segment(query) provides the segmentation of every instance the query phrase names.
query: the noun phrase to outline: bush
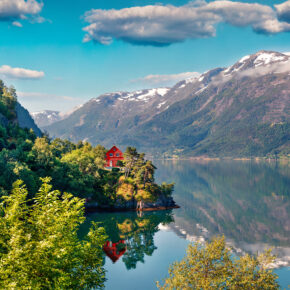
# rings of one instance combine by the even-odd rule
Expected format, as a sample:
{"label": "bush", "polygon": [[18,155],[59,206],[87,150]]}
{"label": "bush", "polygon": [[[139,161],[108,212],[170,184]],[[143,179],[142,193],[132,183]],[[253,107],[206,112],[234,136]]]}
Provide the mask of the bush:
{"label": "bush", "polygon": [[230,250],[226,246],[224,237],[214,238],[212,242],[202,245],[198,243],[189,245],[186,257],[180,262],[176,262],[169,268],[169,277],[162,286],[157,282],[158,288],[163,289],[280,289],[277,280],[277,275],[267,268],[274,260],[274,258],[269,251],[257,256],[251,256],[247,254],[239,258],[233,259]]}
{"label": "bush", "polygon": [[103,288],[105,279],[105,273],[103,268],[102,247],[106,238],[103,229],[94,224],[85,240],[80,241],[77,235],[78,227],[84,220],[84,201],[67,193],[61,195],[59,191],[51,191],[50,179],[45,178],[39,191],[31,202],[27,199],[28,193],[22,181],[17,181],[10,196],[4,196],[0,205],[0,289],[64,289]]}

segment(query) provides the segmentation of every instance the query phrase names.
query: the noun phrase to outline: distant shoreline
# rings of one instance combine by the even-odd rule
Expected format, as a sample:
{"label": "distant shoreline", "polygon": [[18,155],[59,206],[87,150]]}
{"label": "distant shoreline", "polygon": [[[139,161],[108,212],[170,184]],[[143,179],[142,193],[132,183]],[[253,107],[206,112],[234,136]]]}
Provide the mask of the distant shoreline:
{"label": "distant shoreline", "polygon": [[273,158],[263,157],[205,157],[199,156],[201,157],[183,157],[177,158],[173,157],[161,158],[160,157],[156,158],[152,157],[153,160],[195,160],[200,161],[198,160],[205,161],[225,161],[229,160],[240,161],[252,161],[250,160],[257,161],[290,161],[290,157]]}

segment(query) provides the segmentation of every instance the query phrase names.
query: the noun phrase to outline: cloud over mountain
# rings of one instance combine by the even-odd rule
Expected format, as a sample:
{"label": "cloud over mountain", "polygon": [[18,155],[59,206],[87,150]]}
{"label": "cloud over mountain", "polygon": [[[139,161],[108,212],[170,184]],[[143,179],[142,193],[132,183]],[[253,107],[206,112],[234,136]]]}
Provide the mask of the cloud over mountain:
{"label": "cloud over mountain", "polygon": [[[136,7],[126,8],[119,10],[114,9],[108,10],[94,9],[85,13],[85,21],[90,24],[83,29],[86,33],[84,40],[86,42],[92,40],[99,43],[107,45],[116,39],[135,44],[142,45],[165,46],[173,43],[182,42],[188,39],[202,38],[215,36],[216,32],[216,26],[220,23],[226,23],[238,27],[243,27],[250,26],[255,32],[269,34],[273,34],[281,32],[290,31],[290,23],[279,21],[277,11],[266,5],[251,3],[233,2],[228,0],[215,1],[208,3],[202,0],[200,1],[190,2],[186,5],[177,7],[172,5],[150,5],[142,7]],[[288,7],[285,3],[277,6],[278,12],[284,10]]]}
{"label": "cloud over mountain", "polygon": [[60,103],[62,104],[61,109],[63,110],[67,110],[80,105],[83,101],[83,99],[78,97],[75,97],[68,95],[55,94],[46,92],[26,92],[20,91],[17,93],[18,97],[18,98],[21,102],[23,104],[31,111],[42,111],[43,107],[43,102],[48,100],[49,104],[48,109],[51,110],[58,111],[60,108]]}
{"label": "cloud over mountain", "polygon": [[153,74],[145,76],[145,77],[133,80],[132,82],[137,83],[146,84],[144,85],[161,86],[171,86],[176,83],[182,80],[184,80],[190,78],[198,77],[201,74],[197,72],[185,72],[183,73],[176,74],[160,75],[153,75]]}
{"label": "cloud over mountain", "polygon": [[35,0],[1,0],[0,3],[0,21],[12,21],[18,19],[25,19],[33,17],[38,18],[38,14],[42,11],[43,3]]}
{"label": "cloud over mountain", "polygon": [[11,79],[21,79],[25,80],[30,79],[40,79],[44,77],[45,76],[44,72],[40,71],[38,71],[22,68],[14,68],[8,65],[2,65],[0,68],[0,76],[5,77]]}
{"label": "cloud over mountain", "polygon": [[33,98],[37,98],[39,99],[44,98],[56,100],[63,99],[69,101],[71,101],[77,99],[69,96],[62,95],[48,94],[50,93],[33,92],[18,92],[18,95],[23,98],[28,98],[32,99]]}

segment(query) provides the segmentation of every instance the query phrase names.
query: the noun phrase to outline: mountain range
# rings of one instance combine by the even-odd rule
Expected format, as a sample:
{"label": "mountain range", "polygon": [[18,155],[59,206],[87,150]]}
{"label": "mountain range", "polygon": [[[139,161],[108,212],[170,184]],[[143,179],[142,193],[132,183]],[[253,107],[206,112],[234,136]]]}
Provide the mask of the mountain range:
{"label": "mountain range", "polygon": [[[33,115],[37,123],[53,137],[67,138],[75,142],[83,140],[96,144],[107,146],[115,144],[123,148],[127,146],[134,146],[148,153],[159,156],[179,156],[190,157],[194,156],[213,157],[255,157],[271,155],[289,155],[289,149],[290,65],[290,55],[272,51],[259,51],[258,53],[244,57],[228,68],[216,68],[204,73],[198,77],[187,79],[170,88],[162,88],[141,90],[133,92],[117,92],[105,94],[92,99],[64,117],[60,117],[59,113],[52,113],[42,114],[42,121],[35,113]],[[46,114],[48,119],[53,121],[45,121]]]}

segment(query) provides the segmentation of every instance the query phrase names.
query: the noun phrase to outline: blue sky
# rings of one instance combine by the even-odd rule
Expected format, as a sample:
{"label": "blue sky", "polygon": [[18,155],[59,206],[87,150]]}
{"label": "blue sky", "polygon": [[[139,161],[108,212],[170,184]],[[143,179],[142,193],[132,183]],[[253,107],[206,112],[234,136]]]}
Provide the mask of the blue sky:
{"label": "blue sky", "polygon": [[[154,87],[166,84],[142,80],[149,75],[175,75],[187,72],[202,72],[218,66],[228,66],[243,56],[262,50],[290,51],[290,15],[287,1],[275,1],[275,5],[285,3],[277,8],[273,6],[274,1],[221,1],[222,7],[216,5],[216,1],[210,1],[213,6],[204,1],[192,2],[178,0],[164,1],[74,0],[43,0],[43,2],[32,0],[28,10],[23,10],[26,4],[25,0],[10,0],[15,3],[15,8],[0,7],[0,26],[1,31],[0,46],[0,76],[9,85],[13,84],[19,93],[19,101],[31,111],[47,109],[67,111],[84,102],[103,93],[123,90],[127,91],[143,88]],[[261,6],[237,6],[241,4],[261,3]],[[86,33],[83,28],[96,23]],[[200,23],[201,27],[198,31],[194,30]],[[236,5],[227,7],[229,2]],[[99,10],[90,13],[93,8]],[[32,5],[35,10],[30,12]],[[14,70],[19,67],[24,70]],[[174,83],[175,77],[170,81]],[[258,11],[253,14],[253,9]],[[16,12],[11,10],[18,8]]]}

